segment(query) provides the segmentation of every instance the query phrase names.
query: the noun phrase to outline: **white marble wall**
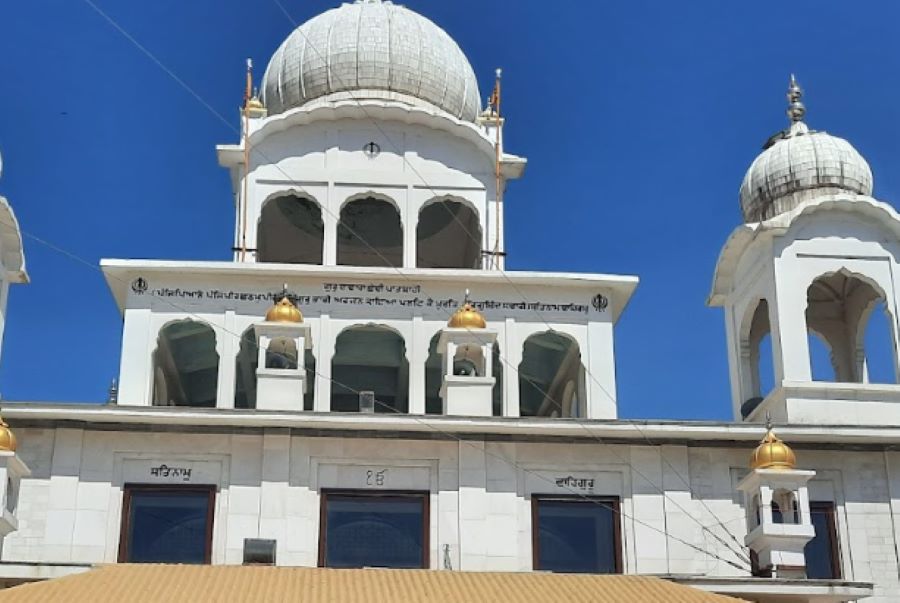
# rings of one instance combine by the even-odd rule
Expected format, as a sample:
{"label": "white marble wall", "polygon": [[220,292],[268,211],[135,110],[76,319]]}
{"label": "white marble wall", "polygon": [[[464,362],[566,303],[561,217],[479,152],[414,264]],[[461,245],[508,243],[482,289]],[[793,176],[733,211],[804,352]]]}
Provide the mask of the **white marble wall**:
{"label": "white marble wall", "polygon": [[[294,436],[278,428],[255,434],[132,433],[62,429],[20,429],[21,455],[33,474],[22,481],[19,505],[19,530],[7,536],[2,552],[3,561],[74,562],[116,562],[124,483],[185,482],[182,477],[153,477],[148,469],[161,463],[192,468],[190,483],[217,485],[212,563],[240,564],[244,538],[276,538],[278,564],[310,566],[317,565],[320,490],[330,488],[417,490],[430,492],[430,558],[433,569],[445,567],[445,544],[453,570],[527,571],[532,569],[531,497],[535,494],[570,494],[556,486],[555,478],[568,475],[594,479],[594,488],[584,494],[620,496],[624,572],[723,575],[741,574],[724,559],[743,564],[730,550],[745,534],[744,513],[735,486],[746,471],[748,450],[676,446],[639,446],[595,444],[409,440]],[[844,579],[877,583],[875,601],[896,601],[900,595],[896,546],[900,541],[895,514],[900,507],[900,453],[821,451],[802,451],[802,466],[818,471],[809,488],[813,499],[835,501]],[[381,486],[367,481],[367,471],[387,470]]]}

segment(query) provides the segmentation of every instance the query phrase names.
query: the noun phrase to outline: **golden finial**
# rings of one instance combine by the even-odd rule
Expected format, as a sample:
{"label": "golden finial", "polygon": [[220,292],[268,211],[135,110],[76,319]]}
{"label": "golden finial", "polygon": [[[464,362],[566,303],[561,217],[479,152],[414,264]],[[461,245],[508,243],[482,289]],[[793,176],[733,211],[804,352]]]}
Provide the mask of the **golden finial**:
{"label": "golden finial", "polygon": [[483,315],[471,303],[469,299],[469,291],[467,288],[463,305],[453,314],[448,322],[448,327],[452,328],[475,329],[482,329],[486,328],[486,321]]}
{"label": "golden finial", "polygon": [[303,317],[301,312],[288,297],[286,283],[283,288],[281,299],[268,310],[265,317],[267,322],[298,323],[303,322]]}
{"label": "golden finial", "polygon": [[796,466],[796,457],[792,449],[775,435],[770,415],[767,412],[766,421],[766,435],[751,455],[750,464],[750,469],[762,469],[793,470]]}

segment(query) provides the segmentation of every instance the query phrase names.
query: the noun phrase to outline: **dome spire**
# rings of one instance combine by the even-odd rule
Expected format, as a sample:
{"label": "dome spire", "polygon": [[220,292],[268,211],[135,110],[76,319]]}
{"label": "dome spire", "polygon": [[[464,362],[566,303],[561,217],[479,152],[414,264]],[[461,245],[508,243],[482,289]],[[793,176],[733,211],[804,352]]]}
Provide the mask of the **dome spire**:
{"label": "dome spire", "polygon": [[796,80],[794,74],[791,74],[787,97],[789,104],[787,114],[790,119],[792,124],[802,122],[806,112],[805,106],[801,100],[803,92]]}

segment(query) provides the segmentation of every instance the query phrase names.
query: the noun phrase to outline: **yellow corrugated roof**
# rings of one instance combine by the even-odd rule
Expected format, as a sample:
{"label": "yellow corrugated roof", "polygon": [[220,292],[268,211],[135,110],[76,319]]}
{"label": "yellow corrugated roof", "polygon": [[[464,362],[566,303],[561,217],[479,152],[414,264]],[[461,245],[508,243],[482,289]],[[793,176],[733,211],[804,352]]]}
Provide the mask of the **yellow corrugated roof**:
{"label": "yellow corrugated roof", "polygon": [[306,603],[338,602],[345,603],[415,602],[441,603],[482,602],[538,603],[559,602],[631,603],[650,602],[683,603],[734,603],[737,599],[709,593],[653,577],[624,575],[585,575],[538,573],[483,573],[448,571],[366,569],[351,570],[249,566],[107,565],[85,573],[0,591],[0,602],[18,602],[65,601],[69,603],[91,603],[107,601],[120,603],[137,602],[194,603],[202,601],[231,602],[264,601],[268,602],[295,601]]}

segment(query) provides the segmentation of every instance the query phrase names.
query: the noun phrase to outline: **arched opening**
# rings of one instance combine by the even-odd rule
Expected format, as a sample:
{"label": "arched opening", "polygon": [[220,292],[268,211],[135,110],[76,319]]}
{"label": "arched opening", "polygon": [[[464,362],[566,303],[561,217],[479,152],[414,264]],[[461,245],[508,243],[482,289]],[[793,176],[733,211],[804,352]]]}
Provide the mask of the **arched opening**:
{"label": "arched opening", "polygon": [[385,327],[374,325],[346,328],[337,338],[332,367],[332,391],[331,410],[342,412],[356,412],[360,410],[359,392],[372,391],[375,396],[375,413],[408,413],[408,392],[409,370],[404,339],[398,333]]}
{"label": "arched opening", "polygon": [[[235,408],[254,409],[257,405],[257,372],[259,355],[258,345],[255,330],[251,327],[245,331],[241,337],[239,351],[236,358]],[[306,349],[304,353],[304,362],[306,377],[306,391],[304,395],[303,410],[312,410],[315,390],[316,361],[311,349]],[[284,343],[279,344],[291,350],[291,354],[285,354],[283,358],[276,358],[278,348],[271,346],[266,354],[266,362],[267,368],[296,368],[296,346],[293,341],[286,339]]]}
{"label": "arched opening", "polygon": [[[814,280],[807,291],[806,323],[808,332],[814,335],[810,337],[810,360],[813,379],[860,383],[868,382],[871,377],[868,366],[878,367],[879,380],[887,376],[886,382],[896,383],[896,352],[893,344],[894,338],[893,321],[888,312],[884,293],[869,280],[841,270],[837,272],[821,276]],[[827,380],[822,351],[814,341],[819,337],[829,352],[828,359],[833,377]]]}
{"label": "arched opening", "polygon": [[741,413],[744,418],[748,417],[771,391],[775,384],[770,323],[769,318],[769,309],[767,300],[761,299],[754,308],[742,327],[741,336],[742,355],[744,359],[742,369],[746,375],[745,387],[749,387],[749,391],[745,392],[746,398],[741,408]]}
{"label": "arched opening", "polygon": [[[525,342],[522,361],[519,366],[520,408],[520,416],[573,417],[584,417],[586,413],[585,371],[581,359],[579,347],[573,339],[556,332],[546,332],[530,336]],[[569,392],[568,401],[564,396]]]}
{"label": "arched opening", "polygon": [[400,214],[396,207],[388,201],[371,197],[368,197],[347,202],[341,210],[337,234],[337,265],[402,267],[403,262],[403,234]]}
{"label": "arched opening", "polygon": [[[437,351],[437,345],[441,334],[439,330],[432,338],[429,345],[429,352],[425,365],[425,388],[426,414],[442,414],[442,401],[440,397],[440,391],[443,380],[444,367],[441,355]],[[496,381],[492,389],[492,416],[502,416],[503,366],[500,354],[499,344],[495,342],[493,347],[492,362],[492,373]]]}
{"label": "arched opening", "polygon": [[267,262],[309,264],[323,264],[323,254],[324,229],[321,207],[314,201],[291,193],[273,198],[264,204],[258,225],[257,242],[257,262]]}
{"label": "arched opening", "polygon": [[794,493],[788,490],[778,489],[773,493],[773,497],[771,505],[773,523],[780,524],[797,524],[799,521],[799,515],[797,503]]}
{"label": "arched opening", "polygon": [[189,320],[168,323],[160,330],[157,342],[157,347],[153,354],[154,376],[153,405],[162,406],[216,407],[219,357],[216,348],[216,338],[214,330],[205,323]]}
{"label": "arched opening", "polygon": [[481,268],[481,247],[482,233],[477,212],[464,203],[452,200],[440,200],[427,205],[419,213],[417,228],[416,266],[422,268],[455,268],[476,269]]}

